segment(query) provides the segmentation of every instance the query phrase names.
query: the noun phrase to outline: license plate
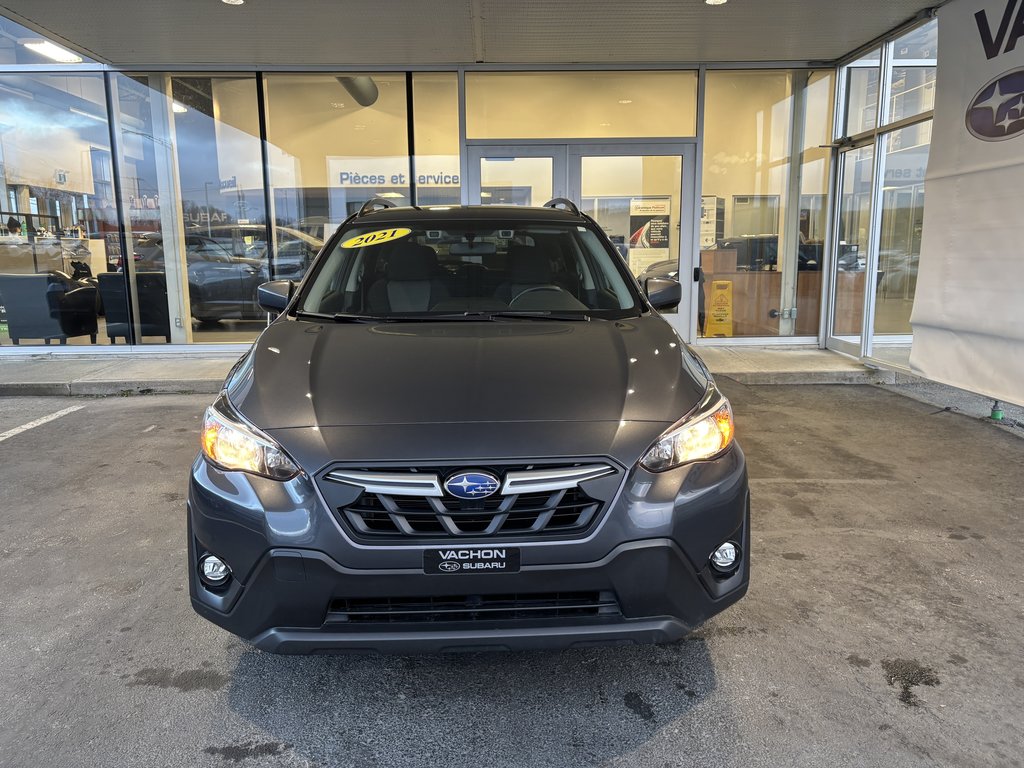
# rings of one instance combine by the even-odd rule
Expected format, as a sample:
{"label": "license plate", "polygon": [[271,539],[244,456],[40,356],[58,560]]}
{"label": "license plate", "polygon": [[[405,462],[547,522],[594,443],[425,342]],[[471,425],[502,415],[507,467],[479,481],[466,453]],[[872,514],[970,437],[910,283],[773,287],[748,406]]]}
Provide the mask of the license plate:
{"label": "license plate", "polygon": [[425,550],[423,556],[424,572],[430,574],[451,574],[514,573],[520,571],[520,552],[519,548],[499,547],[452,547],[450,548]]}

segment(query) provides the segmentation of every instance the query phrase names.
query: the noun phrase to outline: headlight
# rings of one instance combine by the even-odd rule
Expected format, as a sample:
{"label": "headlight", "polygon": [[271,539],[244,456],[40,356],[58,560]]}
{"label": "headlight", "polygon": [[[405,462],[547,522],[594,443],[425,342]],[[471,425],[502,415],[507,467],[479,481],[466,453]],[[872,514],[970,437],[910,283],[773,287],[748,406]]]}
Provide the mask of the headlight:
{"label": "headlight", "polygon": [[648,451],[640,462],[643,467],[651,471],[658,472],[674,468],[689,462],[714,458],[729,446],[734,436],[734,424],[730,403],[717,393],[708,406],[702,408],[684,423],[674,427],[660,438]]}
{"label": "headlight", "polygon": [[230,407],[223,397],[206,410],[201,438],[203,454],[213,463],[222,469],[247,472],[277,480],[285,480],[297,475],[298,468],[279,446],[270,438],[244,423],[230,412]]}

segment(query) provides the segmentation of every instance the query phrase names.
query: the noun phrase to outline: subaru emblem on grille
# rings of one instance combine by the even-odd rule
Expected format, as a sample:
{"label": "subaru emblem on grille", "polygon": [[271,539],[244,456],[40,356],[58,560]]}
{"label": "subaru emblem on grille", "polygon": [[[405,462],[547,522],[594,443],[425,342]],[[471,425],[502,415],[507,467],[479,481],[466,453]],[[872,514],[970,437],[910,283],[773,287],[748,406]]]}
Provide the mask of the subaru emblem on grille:
{"label": "subaru emblem on grille", "polygon": [[485,498],[494,494],[499,489],[499,481],[495,476],[487,472],[475,471],[465,471],[453,475],[445,482],[444,487],[449,494],[457,498],[468,500]]}

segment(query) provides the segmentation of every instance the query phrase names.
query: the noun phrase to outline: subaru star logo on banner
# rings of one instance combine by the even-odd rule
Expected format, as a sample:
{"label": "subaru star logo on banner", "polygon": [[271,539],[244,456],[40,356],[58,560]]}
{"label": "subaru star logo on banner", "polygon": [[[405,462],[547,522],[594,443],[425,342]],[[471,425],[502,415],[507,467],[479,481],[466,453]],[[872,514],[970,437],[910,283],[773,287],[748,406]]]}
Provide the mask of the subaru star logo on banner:
{"label": "subaru star logo on banner", "polygon": [[910,363],[914,372],[931,379],[1015,403],[1024,403],[1024,150],[1024,0],[954,0],[939,10],[939,50],[936,105],[926,188],[927,197],[918,285],[912,317],[914,337]]}

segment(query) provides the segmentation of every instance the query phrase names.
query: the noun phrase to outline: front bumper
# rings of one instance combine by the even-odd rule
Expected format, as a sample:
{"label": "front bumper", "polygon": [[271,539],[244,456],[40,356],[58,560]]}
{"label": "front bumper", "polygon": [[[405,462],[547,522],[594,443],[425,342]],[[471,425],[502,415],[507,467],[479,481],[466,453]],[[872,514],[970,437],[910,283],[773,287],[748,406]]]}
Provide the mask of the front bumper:
{"label": "front bumper", "polygon": [[[311,484],[300,477],[285,484],[218,470],[199,458],[194,466],[188,501],[190,590],[193,607],[203,617],[265,650],[280,653],[369,652],[425,652],[458,650],[566,648],[599,644],[672,642],[744,596],[749,579],[750,526],[748,489],[743,455],[737,445],[719,459],[655,475],[633,470],[596,529],[584,539],[568,541],[459,541],[460,546],[505,544],[521,549],[521,570],[517,573],[428,574],[423,571],[423,549],[444,546],[443,542],[416,542],[408,546],[370,547],[353,542],[326,509]],[[585,615],[493,619],[484,614],[469,620],[414,622],[382,620],[347,624],[332,619],[331,607],[337,600],[378,598],[382,601],[547,594],[586,593],[613,595],[617,610]],[[232,566],[234,577],[223,591],[208,590],[197,578],[197,559],[207,551],[218,555]],[[707,562],[712,550],[727,539],[738,543],[742,556],[738,570],[726,577],[714,573]]]}

